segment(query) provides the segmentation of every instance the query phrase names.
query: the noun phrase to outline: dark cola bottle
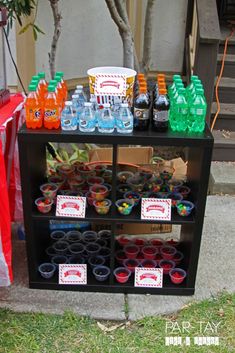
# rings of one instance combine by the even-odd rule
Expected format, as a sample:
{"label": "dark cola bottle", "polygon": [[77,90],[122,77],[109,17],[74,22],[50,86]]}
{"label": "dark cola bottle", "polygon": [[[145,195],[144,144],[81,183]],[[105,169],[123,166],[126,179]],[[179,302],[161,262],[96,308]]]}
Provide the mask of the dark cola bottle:
{"label": "dark cola bottle", "polygon": [[134,101],[134,129],[137,130],[141,131],[148,130],[150,121],[149,111],[150,107],[150,102],[146,84],[141,84],[139,87],[139,92]]}
{"label": "dark cola bottle", "polygon": [[152,125],[152,129],[155,131],[162,132],[166,132],[168,129],[169,117],[169,113],[170,103],[167,97],[167,90],[163,88],[159,89],[159,90],[157,98],[154,101],[153,106]]}

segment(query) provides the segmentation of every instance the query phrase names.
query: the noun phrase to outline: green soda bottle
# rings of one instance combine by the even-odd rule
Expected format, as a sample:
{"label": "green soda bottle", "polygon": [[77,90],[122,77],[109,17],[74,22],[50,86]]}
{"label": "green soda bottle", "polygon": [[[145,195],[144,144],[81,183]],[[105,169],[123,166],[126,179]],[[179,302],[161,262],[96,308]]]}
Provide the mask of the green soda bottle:
{"label": "green soda bottle", "polygon": [[196,83],[199,83],[200,81],[198,77],[199,76],[193,75],[191,77],[190,83],[186,88],[186,94],[187,100],[192,94],[192,92]]}
{"label": "green soda bottle", "polygon": [[185,96],[186,92],[185,93],[185,88],[181,87],[178,90],[178,95],[176,99],[175,100],[175,105],[174,112],[173,112],[176,122],[176,131],[180,132],[184,132],[187,130],[188,120],[187,122],[188,116],[188,106],[187,101]]}
{"label": "green soda bottle", "polygon": [[207,108],[207,105],[206,101],[204,97],[204,90],[201,88],[196,88],[195,91],[195,97],[191,103],[190,105],[188,123],[188,130],[191,132],[203,132],[205,128],[205,120]]}
{"label": "green soda bottle", "polygon": [[178,82],[182,83],[182,79],[180,75],[176,74],[178,75],[173,75],[173,81],[172,85],[168,87],[168,93],[169,99],[172,96],[174,95],[172,94],[175,89],[176,83],[177,82]]}

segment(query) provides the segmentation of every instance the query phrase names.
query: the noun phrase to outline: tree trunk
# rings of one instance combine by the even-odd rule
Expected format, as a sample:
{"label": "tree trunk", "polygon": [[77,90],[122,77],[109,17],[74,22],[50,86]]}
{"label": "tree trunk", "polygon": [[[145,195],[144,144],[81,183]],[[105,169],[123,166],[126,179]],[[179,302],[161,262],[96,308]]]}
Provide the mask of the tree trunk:
{"label": "tree trunk", "polygon": [[125,32],[121,34],[121,35],[123,46],[123,66],[129,68],[134,69],[134,45],[133,41],[132,34],[131,32]]}
{"label": "tree trunk", "polygon": [[49,0],[53,15],[54,21],[54,32],[51,45],[51,50],[49,54],[49,62],[51,78],[53,78],[55,74],[55,65],[57,46],[58,42],[61,32],[61,21],[62,17],[60,11],[59,13],[59,9],[58,4],[59,0]]}
{"label": "tree trunk", "polygon": [[155,1],[156,0],[148,0],[145,17],[144,34],[144,39],[143,54],[142,65],[142,70],[146,73],[148,72],[150,68],[151,50],[152,33],[153,21],[153,8]]}

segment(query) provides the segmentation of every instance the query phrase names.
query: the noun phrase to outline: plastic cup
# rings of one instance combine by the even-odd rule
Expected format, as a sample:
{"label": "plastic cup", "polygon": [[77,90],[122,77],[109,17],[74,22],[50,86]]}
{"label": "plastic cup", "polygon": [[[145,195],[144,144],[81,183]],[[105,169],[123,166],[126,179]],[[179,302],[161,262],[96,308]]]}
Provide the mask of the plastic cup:
{"label": "plastic cup", "polygon": [[194,207],[194,204],[192,202],[183,200],[181,202],[177,204],[177,211],[180,216],[185,217],[189,216],[191,213]]}
{"label": "plastic cup", "polygon": [[43,278],[47,279],[51,278],[54,274],[56,269],[56,266],[54,264],[50,263],[42,263],[38,268],[38,270]]}
{"label": "plastic cup", "polygon": [[182,194],[175,192],[171,192],[173,193],[169,193],[167,197],[167,198],[171,199],[171,207],[173,208],[177,207],[177,206],[183,199],[183,198]]}
{"label": "plastic cup", "polygon": [[142,250],[143,254],[145,259],[150,260],[154,260],[156,255],[158,252],[158,248],[154,246],[146,245],[148,246],[143,247]]}
{"label": "plastic cup", "polygon": [[143,190],[145,182],[143,178],[138,176],[133,176],[135,177],[131,177],[127,179],[127,183],[131,188],[131,190],[137,192],[141,192]]}
{"label": "plastic cup", "polygon": [[154,260],[150,260],[146,259],[141,262],[142,267],[147,268],[156,268],[157,266],[157,262]]}
{"label": "plastic cup", "polygon": [[106,187],[107,187],[108,190],[107,193],[106,197],[110,195],[112,190],[112,186],[110,184],[106,183],[102,184]]}
{"label": "plastic cup", "polygon": [[81,233],[78,231],[70,231],[66,233],[66,239],[69,243],[73,243],[81,241],[82,237]]}
{"label": "plastic cup", "polygon": [[176,238],[170,237],[169,236],[166,240],[166,245],[167,245],[171,246],[176,247],[180,244],[180,240]]}
{"label": "plastic cup", "polygon": [[132,191],[130,186],[127,184],[121,184],[117,186],[117,193],[118,193],[123,196],[126,192]]}
{"label": "plastic cup", "polygon": [[92,269],[93,268],[97,266],[101,266],[104,265],[105,261],[105,258],[103,256],[97,255],[98,256],[93,256],[89,257],[88,262]]}
{"label": "plastic cup", "polygon": [[113,273],[117,281],[117,282],[122,283],[126,283],[131,275],[131,271],[127,268],[123,267],[119,267],[115,269]]}
{"label": "plastic cup", "polygon": [[147,184],[147,188],[152,191],[155,192],[159,192],[161,189],[163,183],[162,179],[159,178],[155,176],[153,176],[148,180]]}
{"label": "plastic cup", "polygon": [[123,261],[123,263],[124,267],[128,269],[132,274],[135,270],[135,268],[140,266],[140,262],[138,260],[134,259],[127,259]]}
{"label": "plastic cup", "polygon": [[132,240],[134,244],[140,247],[141,247],[145,246],[147,241],[146,240],[146,239],[138,237],[134,238]]}
{"label": "plastic cup", "polygon": [[67,251],[69,244],[67,241],[60,240],[60,241],[55,242],[52,246],[57,254],[65,254],[66,250]]}
{"label": "plastic cup", "polygon": [[46,253],[50,258],[57,255],[53,247],[51,246],[45,249],[47,250],[45,251]]}
{"label": "plastic cup", "polygon": [[134,206],[137,206],[138,205],[141,198],[139,194],[135,192],[131,191],[127,192],[124,195],[124,199],[132,200],[134,202]]}
{"label": "plastic cup", "polygon": [[110,268],[106,266],[97,266],[93,268],[93,271],[92,271],[97,281],[103,282],[103,281],[107,280],[110,274]]}
{"label": "plastic cup", "polygon": [[87,178],[87,182],[89,186],[92,186],[97,184],[100,185],[104,183],[104,179],[101,177],[95,176],[93,177],[89,177]]}
{"label": "plastic cup", "polygon": [[134,173],[133,173],[129,171],[122,171],[117,174],[118,180],[121,183],[126,183],[128,178],[130,178],[134,176]]}
{"label": "plastic cup", "polygon": [[102,247],[107,247],[108,242],[104,239],[99,239],[99,237],[96,241],[96,243],[100,245],[102,249]]}
{"label": "plastic cup", "polygon": [[153,173],[149,171],[143,170],[142,170],[138,172],[138,175],[142,178],[143,178],[145,182],[149,182],[149,180],[153,177]]}
{"label": "plastic cup", "polygon": [[91,195],[91,192],[90,191],[85,194],[87,200],[87,204],[91,206],[93,206],[94,199]]}
{"label": "plastic cup", "polygon": [[47,183],[40,185],[40,190],[45,198],[54,199],[56,196],[58,189],[58,188],[57,184]]}
{"label": "plastic cup", "polygon": [[58,269],[59,265],[60,264],[67,264],[68,262],[68,258],[66,256],[62,255],[57,255],[53,257],[52,257],[51,261],[53,265],[54,264]]}
{"label": "plastic cup", "polygon": [[96,184],[92,186],[91,185],[89,190],[91,194],[91,196],[94,200],[101,201],[105,199],[108,193],[108,188],[105,186],[100,184]]}
{"label": "plastic cup", "polygon": [[187,272],[182,269],[178,268],[173,268],[175,269],[171,269],[169,273],[172,283],[177,284],[181,284],[184,280],[185,279],[187,274],[185,273]]}
{"label": "plastic cup", "polygon": [[116,252],[116,256],[115,257],[117,262],[121,265],[123,265],[123,261],[127,259],[127,257],[124,251],[122,250],[120,250]]}
{"label": "plastic cup", "polygon": [[106,169],[108,170],[105,170],[102,176],[106,184],[107,183],[111,183],[112,181],[112,170]]}
{"label": "plastic cup", "polygon": [[177,188],[181,187],[183,185],[183,181],[181,181],[176,179],[172,179],[168,181],[167,184],[171,192],[177,192]]}
{"label": "plastic cup", "polygon": [[63,186],[65,182],[65,178],[61,176],[57,175],[52,176],[48,177],[48,179],[49,183],[56,184],[59,190],[62,186]]}
{"label": "plastic cup", "polygon": [[161,247],[160,248],[160,254],[162,255],[163,259],[170,260],[172,260],[176,252],[176,251],[175,247],[169,246],[163,246]]}
{"label": "plastic cup", "polygon": [[120,246],[124,246],[131,243],[131,240],[127,237],[128,236],[124,234],[122,235],[121,235],[117,237],[116,238],[116,239]]}
{"label": "plastic cup", "polygon": [[119,213],[125,216],[130,214],[131,213],[134,206],[134,202],[131,200],[125,199],[121,199],[117,201],[116,202],[115,204]]}
{"label": "plastic cup", "polygon": [[101,177],[103,177],[104,172],[107,170],[107,165],[102,164],[98,164],[94,166],[94,170],[96,174],[96,176]]}
{"label": "plastic cup", "polygon": [[68,250],[69,248],[70,253],[74,255],[82,255],[85,249],[84,245],[80,243],[76,243],[69,245]]}
{"label": "plastic cup", "polygon": [[154,238],[150,240],[150,244],[153,246],[158,247],[160,247],[164,245],[164,243],[163,239],[159,238]]}
{"label": "plastic cup", "polygon": [[54,241],[64,240],[66,236],[66,235],[64,231],[57,230],[50,233],[50,235],[51,239]]}
{"label": "plastic cup", "polygon": [[98,237],[97,232],[93,231],[85,231],[84,233],[83,231],[82,237],[85,243],[96,242],[97,238]]}
{"label": "plastic cup", "polygon": [[159,267],[163,269],[163,274],[165,275],[169,274],[170,270],[174,268],[175,266],[175,262],[171,260],[167,260],[163,259],[164,260],[160,260],[159,263]]}
{"label": "plastic cup", "polygon": [[111,237],[111,230],[102,230],[98,232],[98,238],[101,239],[108,241],[110,241]]}
{"label": "plastic cup", "polygon": [[76,170],[80,176],[84,179],[86,179],[90,177],[95,176],[95,172],[93,167],[83,164],[79,164],[81,165],[76,166]]}
{"label": "plastic cup", "polygon": [[160,168],[160,177],[164,182],[169,181],[172,177],[174,172],[174,168],[169,166],[164,166]]}
{"label": "plastic cup", "polygon": [[131,245],[127,245],[124,247],[124,251],[128,259],[135,259],[140,250],[139,246],[138,246],[134,244],[129,244]]}
{"label": "plastic cup", "polygon": [[188,186],[182,185],[184,186],[181,186],[177,188],[176,187],[176,192],[181,194],[183,197],[183,199],[186,199],[190,193],[191,191],[191,190]]}
{"label": "plastic cup", "polygon": [[88,256],[94,256],[98,254],[100,252],[101,248],[99,244],[90,242],[91,243],[87,243],[87,245],[85,247],[86,253],[87,251]]}
{"label": "plastic cup", "polygon": [[49,213],[51,210],[53,204],[53,200],[52,200],[48,198],[42,197],[35,199],[35,203],[39,212],[44,213]]}
{"label": "plastic cup", "polygon": [[75,256],[70,256],[68,259],[68,263],[71,264],[83,264],[85,263],[85,259],[82,257],[78,255],[77,256],[73,255]]}
{"label": "plastic cup", "polygon": [[184,256],[184,254],[182,252],[178,251],[177,251],[174,256],[172,260],[174,261],[176,265],[179,265],[182,260],[183,260]]}
{"label": "plastic cup", "polygon": [[136,260],[138,260],[141,265],[142,263],[145,259],[144,260],[144,256],[142,252],[139,252],[136,258]]}
{"label": "plastic cup", "polygon": [[58,174],[67,178],[71,177],[74,173],[75,169],[75,166],[73,165],[71,165],[67,163],[61,163],[56,166],[56,170]]}
{"label": "plastic cup", "polygon": [[110,257],[111,252],[110,248],[106,247],[101,247],[100,252],[99,250],[99,255],[100,255],[106,259]]}
{"label": "plastic cup", "polygon": [[97,213],[101,215],[106,215],[109,211],[112,203],[111,202],[109,199],[105,199],[101,201],[95,200],[94,199],[93,204]]}
{"label": "plastic cup", "polygon": [[79,176],[75,176],[73,177],[69,179],[68,178],[68,183],[71,190],[72,191],[77,192],[81,191],[81,189],[85,182],[84,179]]}

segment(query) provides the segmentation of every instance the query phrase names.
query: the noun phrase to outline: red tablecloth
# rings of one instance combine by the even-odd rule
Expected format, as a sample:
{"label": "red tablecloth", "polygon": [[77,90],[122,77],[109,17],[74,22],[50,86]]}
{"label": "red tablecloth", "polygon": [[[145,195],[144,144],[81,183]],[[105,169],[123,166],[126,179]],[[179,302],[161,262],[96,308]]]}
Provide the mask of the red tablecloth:
{"label": "red tablecloth", "polygon": [[[21,203],[18,152],[18,147],[16,141],[16,134],[23,121],[23,103],[24,97],[20,94],[16,94],[11,96],[10,102],[0,109],[0,193],[1,197],[0,208],[0,286],[4,286],[9,285],[12,281],[12,259],[11,236],[11,220],[22,217],[22,207],[16,203]],[[16,215],[16,209],[17,211],[17,218]]]}

